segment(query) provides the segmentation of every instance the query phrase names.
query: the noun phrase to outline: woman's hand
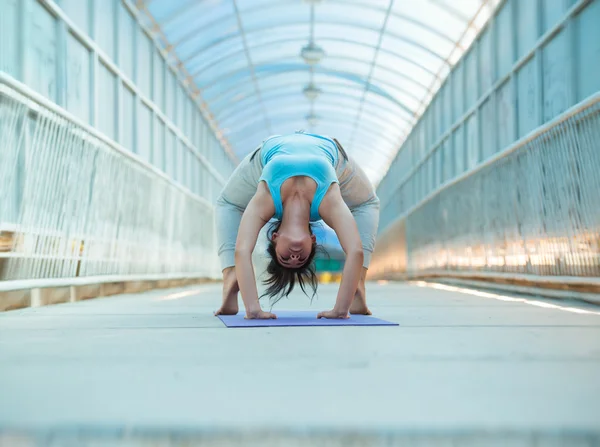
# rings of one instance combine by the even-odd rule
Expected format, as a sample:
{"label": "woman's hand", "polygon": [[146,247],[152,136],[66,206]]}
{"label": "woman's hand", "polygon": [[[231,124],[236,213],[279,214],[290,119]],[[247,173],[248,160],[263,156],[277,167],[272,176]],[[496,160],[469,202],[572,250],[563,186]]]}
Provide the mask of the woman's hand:
{"label": "woman's hand", "polygon": [[347,319],[349,318],[348,311],[342,312],[344,311],[339,311],[335,309],[333,309],[334,310],[320,312],[317,316],[318,319],[322,318],[331,319]]}
{"label": "woman's hand", "polygon": [[[323,313],[324,318],[348,318],[347,313],[351,306],[358,288],[364,261],[364,254],[361,241],[356,222],[349,209],[341,197],[338,186],[334,184],[332,188],[325,197],[319,209],[324,222],[334,230],[345,253],[346,257],[341,281],[333,311]],[[334,313],[338,308],[346,311]],[[337,315],[331,317],[324,315]]]}
{"label": "woman's hand", "polygon": [[277,319],[276,315],[272,313],[263,311],[261,310],[257,310],[259,311],[254,311],[248,312],[247,310],[246,314],[245,319]]}
{"label": "woman's hand", "polygon": [[258,293],[252,258],[252,254],[255,247],[259,232],[262,228],[274,214],[274,207],[273,202],[265,186],[261,183],[256,193],[250,201],[242,216],[235,247],[235,271],[246,313],[246,318],[257,319],[276,318],[273,314],[263,312],[260,308]]}

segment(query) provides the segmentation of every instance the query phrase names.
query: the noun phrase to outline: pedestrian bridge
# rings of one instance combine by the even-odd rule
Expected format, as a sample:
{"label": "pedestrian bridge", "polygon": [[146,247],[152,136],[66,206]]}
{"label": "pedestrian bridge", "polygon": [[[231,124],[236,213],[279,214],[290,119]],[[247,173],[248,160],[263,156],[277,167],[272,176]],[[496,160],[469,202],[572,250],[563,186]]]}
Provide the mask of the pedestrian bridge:
{"label": "pedestrian bridge", "polygon": [[[549,445],[600,446],[600,144],[600,0],[323,1],[0,0],[0,446],[128,445],[376,445]],[[227,328],[212,314],[222,299],[214,220],[214,201],[239,162],[268,136],[300,129],[336,137],[376,186],[381,205],[378,240],[369,271],[367,299],[374,316],[399,323],[394,327],[317,327]],[[326,310],[334,300],[344,259],[334,234],[323,226],[316,235],[330,255],[316,260],[322,282],[314,301],[296,293],[272,309]],[[259,245],[255,253],[257,273],[264,269],[264,249]]]}

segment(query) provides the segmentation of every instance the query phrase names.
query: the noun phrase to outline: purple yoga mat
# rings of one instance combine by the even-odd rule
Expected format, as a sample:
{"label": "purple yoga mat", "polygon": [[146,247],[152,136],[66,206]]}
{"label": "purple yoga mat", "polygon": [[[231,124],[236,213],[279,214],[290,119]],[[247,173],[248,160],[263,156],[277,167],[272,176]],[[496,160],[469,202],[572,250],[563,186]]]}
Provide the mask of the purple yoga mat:
{"label": "purple yoga mat", "polygon": [[398,324],[370,316],[360,315],[350,315],[350,319],[316,319],[318,311],[285,311],[274,311],[278,318],[267,320],[247,320],[244,318],[245,314],[242,310],[238,315],[230,316],[218,316],[225,325],[230,328],[249,327],[267,327],[314,326],[398,326]]}

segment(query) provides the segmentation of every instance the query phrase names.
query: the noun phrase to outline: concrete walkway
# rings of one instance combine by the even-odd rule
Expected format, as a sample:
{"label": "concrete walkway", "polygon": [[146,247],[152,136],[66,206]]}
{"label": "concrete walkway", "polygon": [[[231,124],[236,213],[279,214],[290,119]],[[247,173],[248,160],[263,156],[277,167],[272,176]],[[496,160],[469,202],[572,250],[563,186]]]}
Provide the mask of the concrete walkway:
{"label": "concrete walkway", "polygon": [[[0,445],[86,445],[89,440],[108,439],[116,445],[144,445],[151,437],[163,441],[151,445],[488,445],[546,445],[600,445],[600,308],[563,302],[505,301],[505,297],[474,296],[457,291],[390,283],[368,285],[369,303],[376,316],[401,323],[399,327],[336,327],[227,329],[212,313],[220,301],[219,284],[117,297],[2,313],[0,322]],[[323,285],[311,308],[320,311],[332,305],[337,285]],[[309,300],[297,294],[274,309],[305,309]]]}

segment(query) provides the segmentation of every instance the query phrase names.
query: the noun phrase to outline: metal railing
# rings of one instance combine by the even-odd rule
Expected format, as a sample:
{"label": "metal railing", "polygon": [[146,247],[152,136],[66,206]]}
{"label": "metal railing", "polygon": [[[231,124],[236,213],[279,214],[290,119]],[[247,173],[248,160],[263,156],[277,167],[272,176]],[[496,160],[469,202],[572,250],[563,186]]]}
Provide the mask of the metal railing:
{"label": "metal railing", "polygon": [[216,250],[214,246],[213,207],[209,202],[169,179],[165,174],[140,159],[100,133],[43,97],[5,74],[0,73],[0,280],[22,280],[102,276],[137,277],[148,275],[153,277],[181,275],[213,277],[215,273]]}
{"label": "metal railing", "polygon": [[[473,170],[447,183],[398,217],[378,238],[385,243],[375,254],[371,271],[380,277],[392,272],[404,272],[415,276],[432,271],[461,272],[495,272],[539,275],[592,277],[600,275],[600,94],[596,94],[520,140]],[[401,210],[412,195],[413,182],[405,182],[387,206]]]}

